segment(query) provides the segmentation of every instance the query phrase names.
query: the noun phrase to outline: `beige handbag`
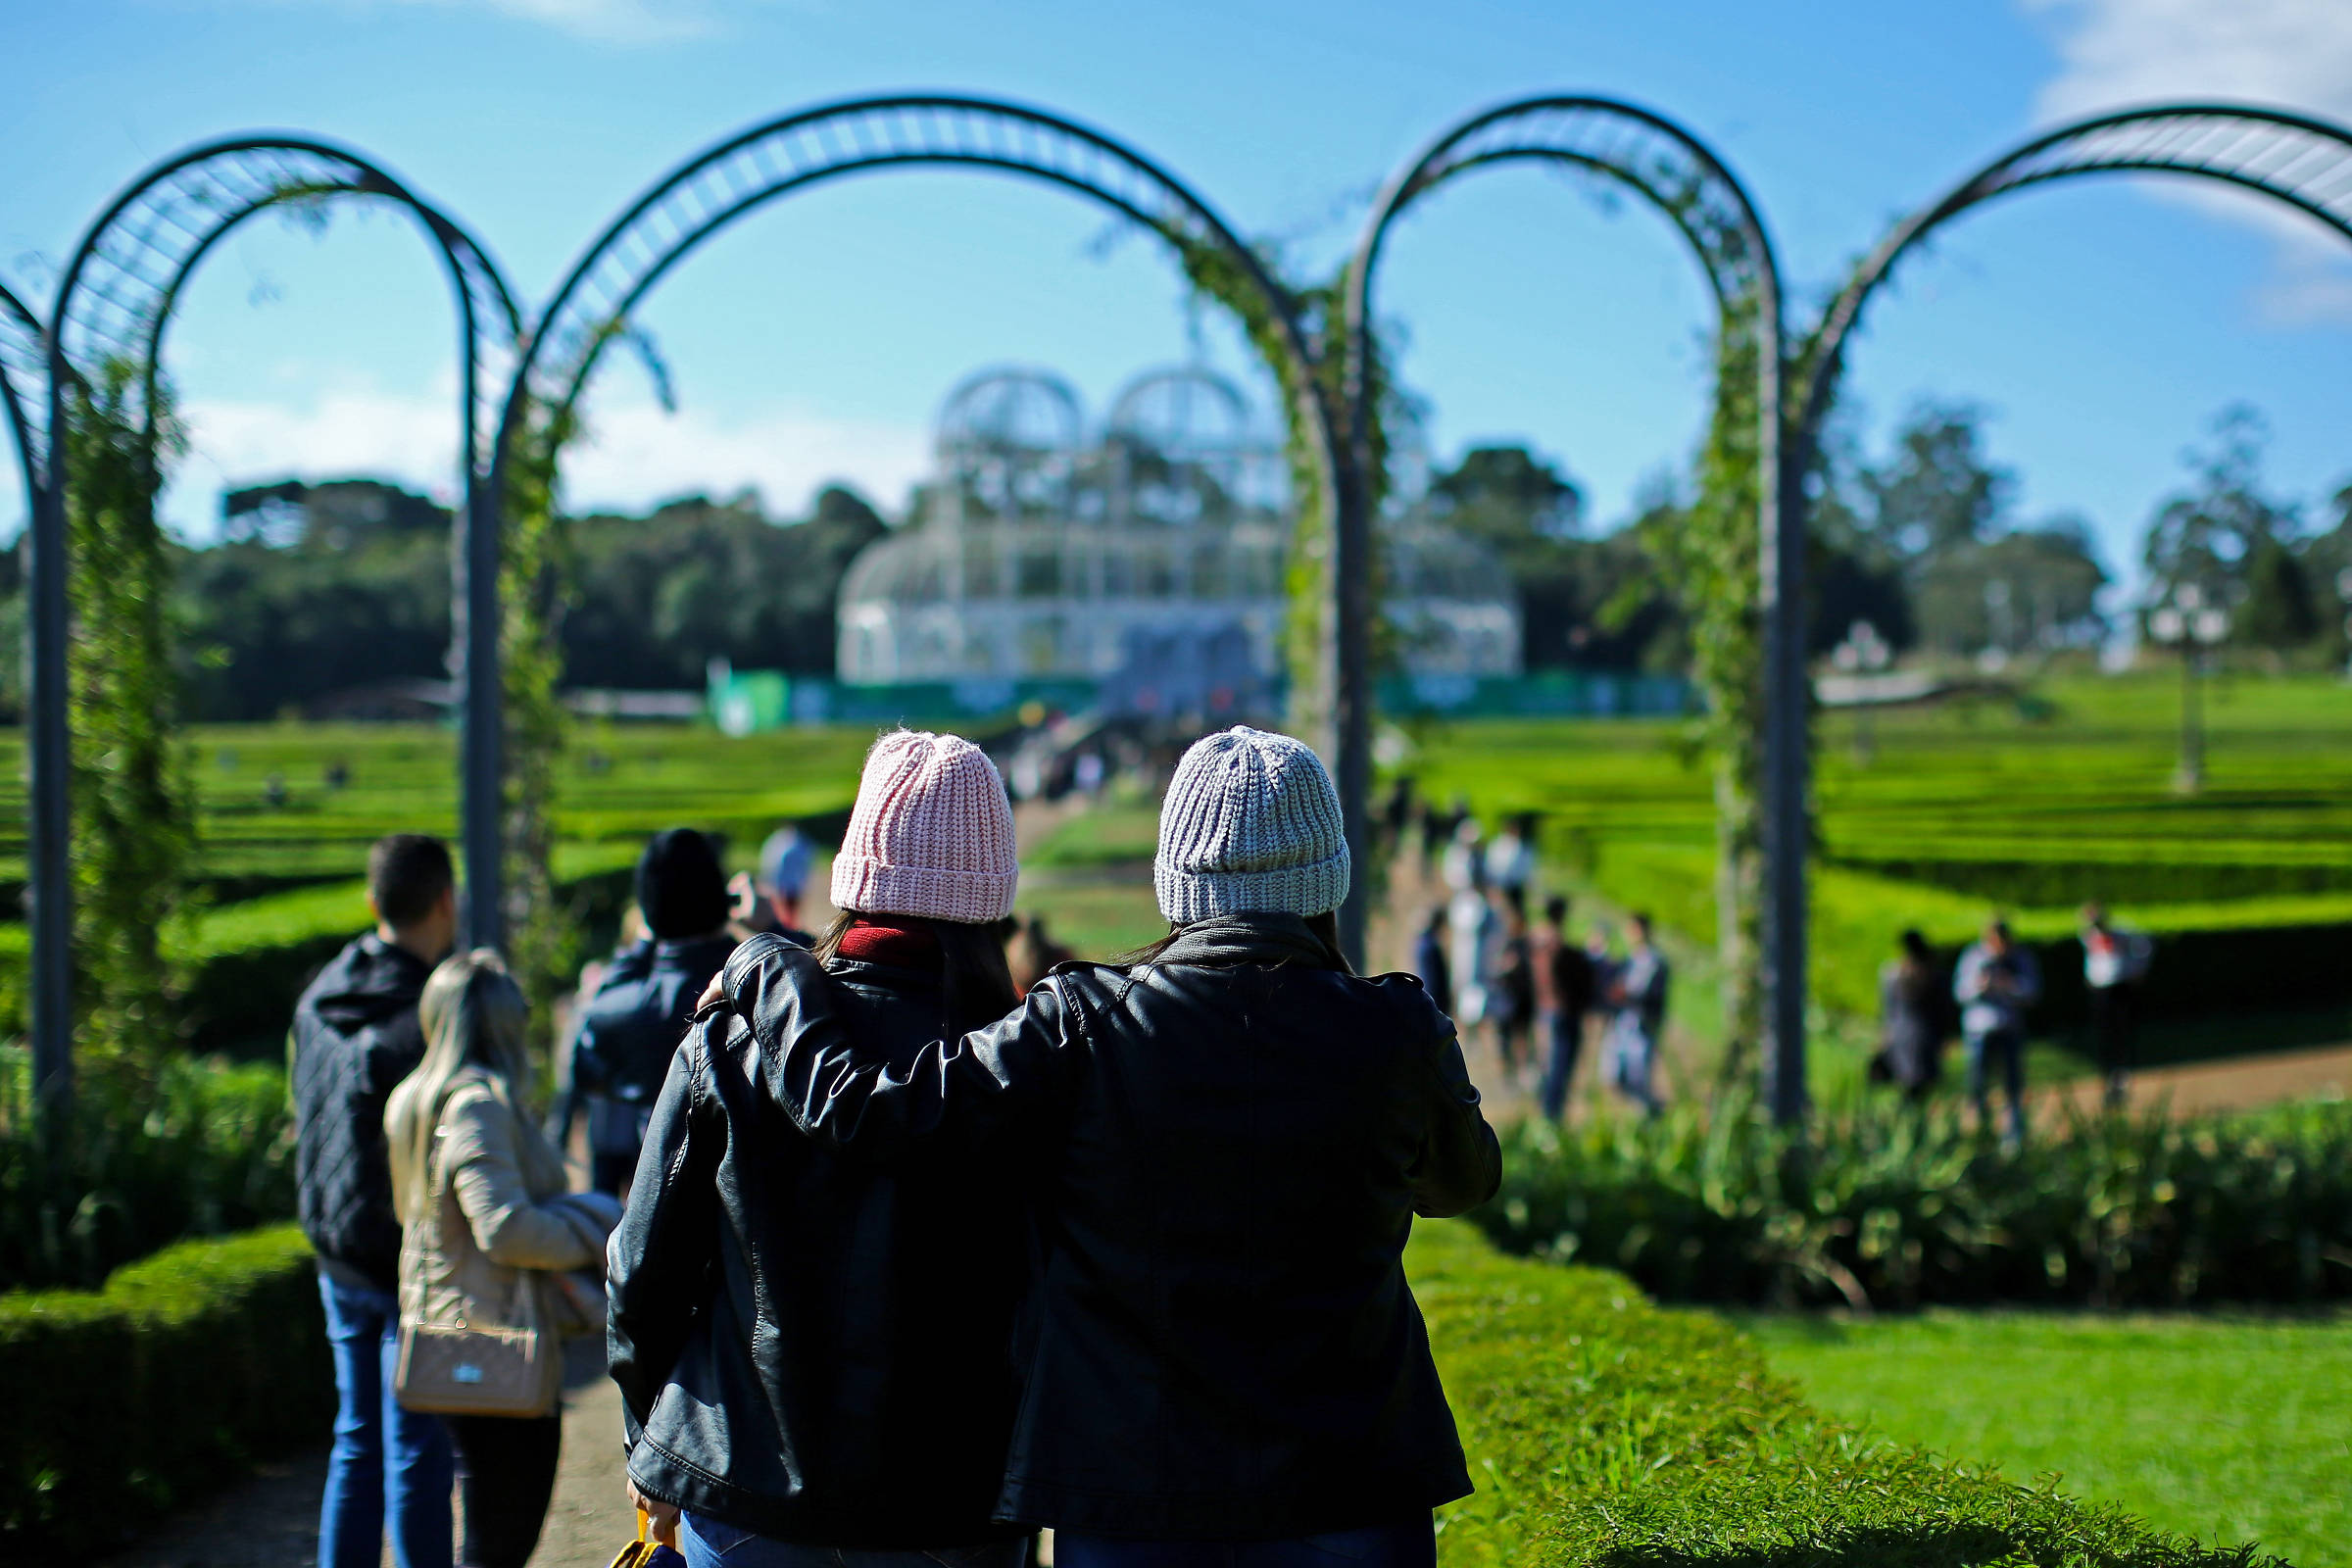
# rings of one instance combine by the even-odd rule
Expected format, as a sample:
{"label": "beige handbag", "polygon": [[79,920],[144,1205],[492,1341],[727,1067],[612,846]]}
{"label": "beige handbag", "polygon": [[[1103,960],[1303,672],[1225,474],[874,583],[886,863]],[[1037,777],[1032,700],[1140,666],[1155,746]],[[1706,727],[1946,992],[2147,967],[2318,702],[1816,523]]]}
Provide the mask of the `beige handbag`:
{"label": "beige handbag", "polygon": [[[558,1336],[548,1329],[532,1270],[515,1270],[514,1327],[473,1327],[461,1315],[456,1325],[414,1323],[404,1318],[400,1328],[394,1393],[401,1407],[421,1413],[532,1418],[550,1414],[556,1406],[563,1375]],[[441,1192],[438,1148],[431,1193]]]}
{"label": "beige handbag", "polygon": [[561,1376],[550,1336],[538,1328],[495,1328],[404,1324],[401,1330],[395,1383],[396,1399],[405,1409],[433,1414],[536,1417],[550,1413],[550,1392]]}

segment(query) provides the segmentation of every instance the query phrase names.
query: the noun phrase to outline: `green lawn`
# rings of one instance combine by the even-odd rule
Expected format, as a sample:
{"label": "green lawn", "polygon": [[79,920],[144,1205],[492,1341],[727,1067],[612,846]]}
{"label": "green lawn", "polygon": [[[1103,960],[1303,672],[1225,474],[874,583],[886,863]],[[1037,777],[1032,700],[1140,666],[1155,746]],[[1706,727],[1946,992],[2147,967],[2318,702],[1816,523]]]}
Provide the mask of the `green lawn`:
{"label": "green lawn", "polygon": [[2352,1566],[2352,1318],[2127,1317],[2036,1313],[1935,1311],[1920,1317],[1860,1322],[1782,1315],[1742,1316],[1740,1324],[1760,1341],[1775,1371],[1795,1379],[1824,1412],[1970,1461],[1993,1462],[2017,1480],[2056,1472],[2070,1494],[2120,1505],[2159,1526],[2212,1541],[2255,1540],[2303,1568]]}

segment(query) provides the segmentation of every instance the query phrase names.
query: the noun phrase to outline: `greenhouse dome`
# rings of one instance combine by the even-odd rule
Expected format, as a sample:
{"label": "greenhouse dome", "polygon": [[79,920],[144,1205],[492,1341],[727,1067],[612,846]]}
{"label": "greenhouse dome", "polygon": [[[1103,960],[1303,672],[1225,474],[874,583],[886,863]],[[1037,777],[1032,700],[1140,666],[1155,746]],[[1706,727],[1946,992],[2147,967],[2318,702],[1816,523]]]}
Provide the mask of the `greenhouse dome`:
{"label": "greenhouse dome", "polygon": [[[845,576],[839,605],[839,676],[856,685],[1015,677],[1118,679],[1179,648],[1247,648],[1249,663],[1265,679],[1280,670],[1284,553],[1291,529],[1284,456],[1233,384],[1197,367],[1152,370],[1128,383],[1092,438],[1075,391],[1049,371],[1011,367],[981,371],[958,384],[944,404],[935,438],[936,470],[906,527],[862,552]],[[1414,673],[1507,674],[1519,670],[1519,612],[1501,564],[1480,544],[1422,520],[1383,524],[1384,569],[1406,668]]]}

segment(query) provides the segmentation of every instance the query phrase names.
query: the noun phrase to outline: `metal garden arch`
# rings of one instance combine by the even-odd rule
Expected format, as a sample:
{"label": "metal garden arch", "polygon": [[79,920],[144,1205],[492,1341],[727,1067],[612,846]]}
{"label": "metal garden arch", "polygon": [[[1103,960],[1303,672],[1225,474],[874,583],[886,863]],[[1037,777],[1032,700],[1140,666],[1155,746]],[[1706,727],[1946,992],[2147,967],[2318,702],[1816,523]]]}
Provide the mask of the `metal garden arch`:
{"label": "metal garden arch", "polygon": [[[1726,330],[1742,311],[1752,310],[1758,350],[1759,571],[1766,637],[1766,731],[1763,813],[1767,886],[1764,926],[1774,1109],[1785,1121],[1802,1113],[1806,979],[1805,866],[1808,833],[1802,516],[1788,505],[1782,454],[1781,394],[1784,378],[1781,283],[1768,231],[1746,190],[1716,154],[1689,130],[1657,113],[1618,99],[1582,95],[1533,97],[1479,113],[1444,133],[1392,179],[1375,201],[1346,278],[1346,380],[1350,455],[1358,474],[1339,522],[1343,563],[1366,561],[1371,527],[1370,327],[1376,268],[1391,226],[1413,203],[1449,180],[1480,168],[1512,163],[1549,162],[1591,171],[1633,190],[1674,222],[1707,275]],[[1371,607],[1369,578],[1360,576],[1344,585],[1342,626],[1357,628],[1343,658],[1362,662]]]}
{"label": "metal garden arch", "polygon": [[[722,227],[759,207],[822,182],[872,171],[928,166],[993,171],[1044,180],[1100,203],[1179,248],[1211,247],[1237,267],[1266,304],[1291,362],[1274,368],[1298,416],[1315,432],[1326,509],[1348,478],[1335,419],[1314,383],[1312,354],[1290,296],[1217,213],[1167,170],[1100,131],[1026,106],[975,96],[921,95],[862,98],[813,107],[771,121],[705,150],[655,183],[591,244],[546,308],[514,374],[498,433],[490,492],[503,498],[515,440],[536,409],[563,417],[574,408],[605,350],[642,299],[677,263]],[[496,669],[497,584],[494,570],[480,570],[472,582],[464,789],[467,872],[477,917],[497,918],[501,741]],[[1349,841],[1360,868],[1365,846],[1364,769],[1351,771],[1344,722],[1336,756]],[[1343,921],[1359,956],[1365,876],[1359,870]],[[1367,700],[1360,683],[1338,682],[1334,706],[1344,714]],[[474,941],[496,940],[496,931],[476,929]]]}
{"label": "metal garden arch", "polygon": [[35,313],[5,288],[0,286],[0,403],[5,403],[9,427],[19,456],[25,488],[28,517],[38,505],[45,456],[45,401],[33,401],[35,389],[44,383],[47,358],[44,328]]}
{"label": "metal garden arch", "polygon": [[188,150],[141,175],[97,220],[74,252],[62,281],[45,346],[46,416],[25,449],[35,491],[31,521],[27,741],[31,775],[28,858],[32,951],[32,1021],[35,1085],[44,1098],[68,1092],[71,1082],[71,922],[69,865],[67,501],[63,451],[68,387],[112,359],[134,366],[150,439],[154,433],[151,395],[172,312],[186,282],[215,244],[244,220],[266,210],[357,197],[391,201],[414,217],[444,262],[457,307],[462,376],[459,541],[453,557],[459,658],[473,646],[464,632],[468,571],[481,526],[497,366],[486,362],[511,354],[523,324],[505,281],[486,252],[459,225],[379,167],[348,149],[306,138],[265,135],[213,142]]}
{"label": "metal garden arch", "polygon": [[[1834,401],[1846,344],[1870,300],[1900,261],[1940,225],[1972,209],[2010,192],[2082,175],[2124,172],[2173,173],[2212,179],[2266,194],[2318,220],[2352,242],[2352,129],[2309,117],[2256,107],[2194,103],[2138,108],[2079,121],[2034,138],[1996,159],[1895,227],[1868,258],[1826,312],[1811,354],[1813,368],[1798,415],[1789,426],[1788,471],[1802,475],[1815,457],[1820,430]],[[1800,488],[1790,494],[1791,516],[1800,523],[1806,499]]]}

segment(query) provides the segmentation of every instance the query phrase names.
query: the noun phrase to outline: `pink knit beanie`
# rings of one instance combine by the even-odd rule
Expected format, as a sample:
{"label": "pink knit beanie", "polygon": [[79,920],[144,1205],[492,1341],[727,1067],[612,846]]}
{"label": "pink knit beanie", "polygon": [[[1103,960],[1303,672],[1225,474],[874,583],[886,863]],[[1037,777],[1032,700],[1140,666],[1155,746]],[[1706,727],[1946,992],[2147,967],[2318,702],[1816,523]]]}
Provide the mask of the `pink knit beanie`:
{"label": "pink knit beanie", "polygon": [[844,843],[832,865],[831,898],[837,908],[872,914],[894,913],[976,924],[1002,919],[1012,909],[1017,880],[1015,840],[1008,798],[996,767],[982,751],[959,737],[903,730],[881,736],[869,752]]}

